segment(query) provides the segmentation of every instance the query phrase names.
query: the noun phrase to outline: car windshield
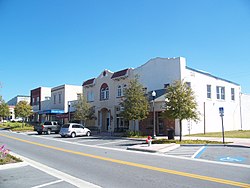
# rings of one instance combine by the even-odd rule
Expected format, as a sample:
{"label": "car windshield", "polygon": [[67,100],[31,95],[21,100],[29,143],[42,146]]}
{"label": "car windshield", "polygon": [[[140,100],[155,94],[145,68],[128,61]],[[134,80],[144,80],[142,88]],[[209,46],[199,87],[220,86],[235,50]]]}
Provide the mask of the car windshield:
{"label": "car windshield", "polygon": [[65,124],[61,127],[64,128],[69,128],[70,124]]}

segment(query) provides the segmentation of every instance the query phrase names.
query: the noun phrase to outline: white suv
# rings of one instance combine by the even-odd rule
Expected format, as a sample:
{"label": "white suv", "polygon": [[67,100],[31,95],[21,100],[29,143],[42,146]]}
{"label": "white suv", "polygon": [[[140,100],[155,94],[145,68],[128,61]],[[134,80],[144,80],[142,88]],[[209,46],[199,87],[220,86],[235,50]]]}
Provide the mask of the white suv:
{"label": "white suv", "polygon": [[77,136],[89,136],[91,135],[91,131],[87,128],[82,125],[83,124],[71,123],[67,123],[69,124],[64,124],[61,128],[59,134],[62,136],[60,137],[64,137],[71,136],[73,138]]}

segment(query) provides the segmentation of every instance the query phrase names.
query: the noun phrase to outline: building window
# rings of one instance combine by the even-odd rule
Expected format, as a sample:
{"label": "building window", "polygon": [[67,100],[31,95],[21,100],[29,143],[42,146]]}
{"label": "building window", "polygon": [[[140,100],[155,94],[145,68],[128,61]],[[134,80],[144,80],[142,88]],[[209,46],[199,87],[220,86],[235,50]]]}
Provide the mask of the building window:
{"label": "building window", "polygon": [[122,95],[123,97],[127,88],[127,85],[125,83],[123,86],[122,93]]}
{"label": "building window", "polygon": [[211,85],[207,85],[207,98],[211,99]]}
{"label": "building window", "polygon": [[231,100],[233,100],[234,102],[235,98],[235,89],[233,88],[231,88]]}
{"label": "building window", "polygon": [[122,96],[122,87],[119,85],[117,89],[117,96],[120,97]]}
{"label": "building window", "polygon": [[107,84],[105,83],[103,84],[102,85],[100,91],[100,100],[108,100],[109,98],[109,88]]}
{"label": "building window", "polygon": [[37,97],[36,100],[36,105],[40,104],[39,103],[39,97]]}
{"label": "building window", "polygon": [[54,99],[53,103],[54,102],[55,105],[56,103],[56,95],[54,93],[54,97],[53,95]]}
{"label": "building window", "polygon": [[217,99],[225,100],[225,87],[219,86],[216,87]]}
{"label": "building window", "polygon": [[93,102],[94,100],[94,95],[93,91],[89,91],[88,93],[87,91],[87,101],[89,102]]}
{"label": "building window", "polygon": [[59,94],[59,105],[61,102],[61,94]]}
{"label": "building window", "polygon": [[32,101],[32,105],[35,105],[35,98],[33,96]]}

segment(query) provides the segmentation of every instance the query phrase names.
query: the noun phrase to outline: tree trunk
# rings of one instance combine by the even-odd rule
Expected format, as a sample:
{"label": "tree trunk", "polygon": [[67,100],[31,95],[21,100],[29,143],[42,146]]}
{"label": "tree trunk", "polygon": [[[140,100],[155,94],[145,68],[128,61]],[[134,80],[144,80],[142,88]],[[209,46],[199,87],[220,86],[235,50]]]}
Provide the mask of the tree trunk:
{"label": "tree trunk", "polygon": [[180,130],[180,141],[182,141],[182,120],[179,120]]}
{"label": "tree trunk", "polygon": [[134,132],[136,132],[136,129],[135,120],[133,120],[134,128]]}

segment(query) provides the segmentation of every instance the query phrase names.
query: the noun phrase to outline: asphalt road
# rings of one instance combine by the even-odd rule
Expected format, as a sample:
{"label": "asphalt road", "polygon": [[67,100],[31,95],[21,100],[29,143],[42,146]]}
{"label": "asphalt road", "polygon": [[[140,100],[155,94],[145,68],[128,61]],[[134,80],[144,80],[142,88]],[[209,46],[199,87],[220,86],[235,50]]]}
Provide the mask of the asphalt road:
{"label": "asphalt road", "polygon": [[[248,167],[220,163],[218,162],[210,162],[193,159],[174,157],[163,155],[137,152],[124,150],[125,145],[133,144],[131,140],[111,140],[107,145],[107,138],[102,139],[93,137],[79,139],[74,141],[69,139],[59,139],[57,135],[45,135],[39,136],[13,133],[0,131],[0,144],[4,144],[12,151],[18,154],[35,161],[59,172],[66,174],[79,180],[85,181],[101,187],[154,187],[245,187],[250,187],[250,168]],[[89,142],[99,142],[93,145],[86,144]],[[40,179],[36,175],[34,178]]]}

